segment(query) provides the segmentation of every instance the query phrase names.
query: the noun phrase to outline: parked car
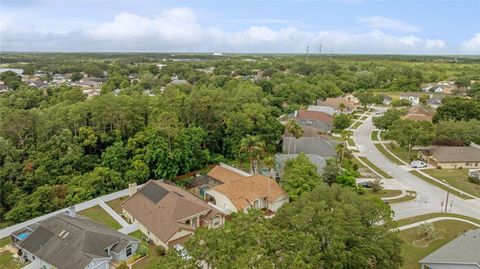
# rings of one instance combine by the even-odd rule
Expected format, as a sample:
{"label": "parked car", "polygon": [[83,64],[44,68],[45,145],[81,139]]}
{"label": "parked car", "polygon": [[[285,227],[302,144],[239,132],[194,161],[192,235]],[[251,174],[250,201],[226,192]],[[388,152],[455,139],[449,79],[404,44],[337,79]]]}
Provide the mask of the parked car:
{"label": "parked car", "polygon": [[411,167],[414,168],[420,168],[427,167],[427,164],[424,162],[419,160],[415,160],[411,162]]}
{"label": "parked car", "polygon": [[359,186],[365,188],[371,188],[371,182],[369,181],[364,181],[366,182],[361,182],[357,184]]}

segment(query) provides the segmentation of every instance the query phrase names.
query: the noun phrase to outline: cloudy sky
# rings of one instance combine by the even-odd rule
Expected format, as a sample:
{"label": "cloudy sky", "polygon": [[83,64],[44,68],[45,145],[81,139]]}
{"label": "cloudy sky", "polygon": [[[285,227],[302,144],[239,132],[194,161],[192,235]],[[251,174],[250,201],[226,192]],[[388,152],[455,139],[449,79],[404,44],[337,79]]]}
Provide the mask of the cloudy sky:
{"label": "cloudy sky", "polygon": [[302,53],[308,44],[311,52],[318,52],[321,43],[323,52],[344,53],[407,54],[471,54],[480,55],[480,0],[276,0],[184,0],[36,0],[0,0],[0,51],[141,51],[164,52],[269,52]]}

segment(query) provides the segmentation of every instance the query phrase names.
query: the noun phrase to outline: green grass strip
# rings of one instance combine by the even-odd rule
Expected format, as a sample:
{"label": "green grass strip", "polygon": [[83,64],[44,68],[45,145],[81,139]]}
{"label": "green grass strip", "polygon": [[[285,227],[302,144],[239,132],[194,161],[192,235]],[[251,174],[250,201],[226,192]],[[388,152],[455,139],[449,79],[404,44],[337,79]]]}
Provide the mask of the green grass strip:
{"label": "green grass strip", "polygon": [[398,165],[405,165],[401,162],[386,150],[382,145],[383,144],[376,143],[378,144],[374,144],[379,151],[390,160],[394,163]]}
{"label": "green grass strip", "polygon": [[384,171],[379,168],[370,161],[365,157],[358,157],[374,170],[385,178],[393,178],[393,177]]}
{"label": "green grass strip", "polygon": [[[409,172],[422,179],[430,183],[431,184],[436,186],[446,191],[448,191],[449,188],[446,186],[442,184],[423,175],[417,171],[413,170],[411,171],[409,171]],[[450,192],[464,199],[472,199],[472,197],[466,195],[459,192],[455,190],[450,188]]]}

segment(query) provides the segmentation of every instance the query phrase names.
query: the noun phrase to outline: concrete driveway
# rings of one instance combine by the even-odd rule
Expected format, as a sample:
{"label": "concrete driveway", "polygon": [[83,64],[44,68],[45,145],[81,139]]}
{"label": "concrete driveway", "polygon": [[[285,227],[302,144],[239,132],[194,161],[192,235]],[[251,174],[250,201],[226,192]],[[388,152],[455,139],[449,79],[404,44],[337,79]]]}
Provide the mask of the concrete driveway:
{"label": "concrete driveway", "polygon": [[[365,156],[373,163],[381,169],[395,178],[382,180],[392,187],[397,187],[400,189],[413,190],[417,192],[417,196],[415,200],[390,205],[395,212],[394,219],[399,219],[431,213],[442,212],[441,204],[446,200],[446,191],[431,184],[423,180],[408,172],[408,166],[400,166],[393,163],[378,150],[371,139],[370,134],[374,127],[372,121],[372,115],[365,122],[355,130],[353,135],[353,139],[359,151],[358,156]],[[480,219],[480,199],[475,199],[465,200],[454,195],[450,194],[448,212],[450,209],[450,201],[453,201],[451,212],[468,216]]]}

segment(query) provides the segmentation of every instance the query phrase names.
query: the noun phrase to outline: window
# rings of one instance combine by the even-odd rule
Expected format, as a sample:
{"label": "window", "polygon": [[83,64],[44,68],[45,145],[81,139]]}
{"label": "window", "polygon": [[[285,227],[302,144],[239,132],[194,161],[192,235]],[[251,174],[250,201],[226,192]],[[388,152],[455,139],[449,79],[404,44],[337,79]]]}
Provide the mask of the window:
{"label": "window", "polygon": [[128,257],[132,255],[132,246],[130,245],[128,245],[126,249],[126,256]]}
{"label": "window", "polygon": [[257,198],[254,202],[254,208],[260,208],[260,204],[258,199]]}

